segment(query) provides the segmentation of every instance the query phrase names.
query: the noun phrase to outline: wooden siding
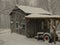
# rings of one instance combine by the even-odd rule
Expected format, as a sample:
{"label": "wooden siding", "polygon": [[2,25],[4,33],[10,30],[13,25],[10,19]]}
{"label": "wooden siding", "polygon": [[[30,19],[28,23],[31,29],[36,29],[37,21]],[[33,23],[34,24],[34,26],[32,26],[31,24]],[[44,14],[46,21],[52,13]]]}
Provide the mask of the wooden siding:
{"label": "wooden siding", "polygon": [[21,12],[23,11],[19,9],[15,9],[15,11],[14,9],[10,15],[10,21],[12,21],[14,22],[10,24],[11,30],[11,32],[14,32],[19,33],[25,35],[25,29],[23,29],[23,26],[25,26],[25,19],[24,18],[26,14],[23,12]]}
{"label": "wooden siding", "polygon": [[[37,32],[50,32],[48,24],[49,20],[48,22],[44,19],[26,19],[26,35],[27,37],[33,35],[31,36],[36,36],[37,34]],[[42,23],[43,23],[43,24],[42,25]]]}

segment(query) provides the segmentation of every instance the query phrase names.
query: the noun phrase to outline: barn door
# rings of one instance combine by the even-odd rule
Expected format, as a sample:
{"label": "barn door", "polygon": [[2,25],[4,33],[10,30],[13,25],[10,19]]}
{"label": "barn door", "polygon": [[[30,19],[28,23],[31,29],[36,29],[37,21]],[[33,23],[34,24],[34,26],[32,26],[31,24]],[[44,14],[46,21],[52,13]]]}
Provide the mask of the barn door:
{"label": "barn door", "polygon": [[45,20],[41,21],[41,30],[44,32],[50,32],[49,27],[49,21]]}
{"label": "barn door", "polygon": [[48,27],[48,22],[46,20],[42,19],[38,20],[36,22],[36,31],[39,32],[49,32],[50,31]]}
{"label": "barn door", "polygon": [[19,32],[19,16],[16,12],[15,17],[15,32]]}
{"label": "barn door", "polygon": [[19,22],[16,22],[15,25],[15,30],[16,28],[15,32],[19,32]]}

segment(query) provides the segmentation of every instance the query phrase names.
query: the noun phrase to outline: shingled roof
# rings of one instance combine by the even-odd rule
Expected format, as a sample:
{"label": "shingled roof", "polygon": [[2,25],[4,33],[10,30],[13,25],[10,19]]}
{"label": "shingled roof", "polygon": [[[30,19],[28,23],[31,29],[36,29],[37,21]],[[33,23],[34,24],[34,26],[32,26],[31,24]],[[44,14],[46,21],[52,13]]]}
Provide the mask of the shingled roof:
{"label": "shingled roof", "polygon": [[31,14],[27,16],[24,17],[27,18],[60,18],[60,15],[47,15],[35,14]]}
{"label": "shingled roof", "polygon": [[16,5],[18,8],[22,10],[26,13],[35,13],[46,14],[51,14],[51,13],[41,8],[34,7],[28,6],[24,6],[22,5],[18,6],[20,5]]}

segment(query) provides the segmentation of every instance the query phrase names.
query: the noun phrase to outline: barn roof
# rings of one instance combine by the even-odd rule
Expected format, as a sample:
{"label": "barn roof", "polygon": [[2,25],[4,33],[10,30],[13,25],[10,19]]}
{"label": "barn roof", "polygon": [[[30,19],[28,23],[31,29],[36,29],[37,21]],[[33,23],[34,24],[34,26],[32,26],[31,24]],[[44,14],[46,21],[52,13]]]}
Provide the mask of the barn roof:
{"label": "barn roof", "polygon": [[24,17],[29,18],[60,18],[60,15],[47,15],[35,14],[31,14],[27,16]]}
{"label": "barn roof", "polygon": [[28,6],[27,6],[19,5],[21,6],[17,5],[17,7],[24,11],[26,13],[35,13],[46,14],[51,14],[51,13],[41,8],[34,7]]}

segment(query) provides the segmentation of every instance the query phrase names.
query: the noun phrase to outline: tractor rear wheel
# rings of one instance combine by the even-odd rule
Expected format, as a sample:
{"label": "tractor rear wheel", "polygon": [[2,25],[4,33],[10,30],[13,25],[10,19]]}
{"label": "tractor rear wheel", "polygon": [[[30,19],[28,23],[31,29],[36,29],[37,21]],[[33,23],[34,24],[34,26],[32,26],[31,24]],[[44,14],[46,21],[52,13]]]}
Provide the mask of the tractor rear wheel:
{"label": "tractor rear wheel", "polygon": [[44,35],[43,40],[46,41],[50,41],[50,36],[46,35]]}

